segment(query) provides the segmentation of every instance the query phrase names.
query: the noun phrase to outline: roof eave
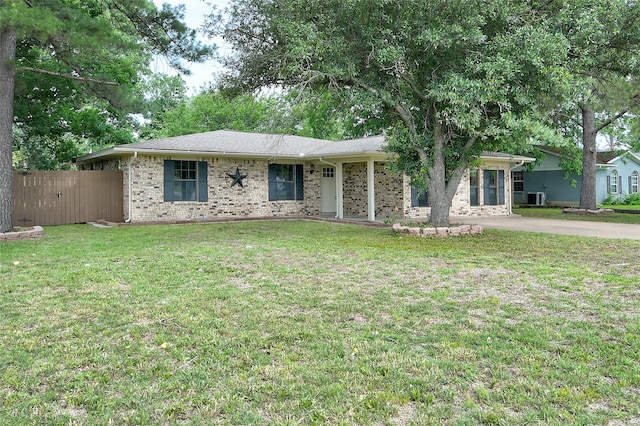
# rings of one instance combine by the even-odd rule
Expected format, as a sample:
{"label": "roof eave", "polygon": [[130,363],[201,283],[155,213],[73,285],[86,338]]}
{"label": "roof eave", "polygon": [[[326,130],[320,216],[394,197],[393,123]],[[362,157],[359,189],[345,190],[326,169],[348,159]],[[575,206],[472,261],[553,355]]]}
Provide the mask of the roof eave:
{"label": "roof eave", "polygon": [[294,154],[255,153],[228,152],[214,151],[178,150],[170,150],[141,148],[115,147],[110,149],[84,155],[77,158],[75,162],[81,163],[103,158],[112,158],[126,156],[127,154],[160,155],[177,156],[222,157],[250,159],[257,158],[269,159],[270,158],[303,159],[309,159],[304,153]]}
{"label": "roof eave", "polygon": [[75,158],[75,163],[81,163],[101,158],[105,158],[118,157],[118,147],[115,147],[95,152],[86,154]]}
{"label": "roof eave", "polygon": [[[162,155],[183,157],[188,156],[237,158],[246,159],[279,159],[312,161],[317,160],[349,161],[360,160],[360,161],[369,160],[388,161],[394,156],[386,152],[376,151],[348,152],[339,152],[320,154],[316,153],[304,154],[306,153],[290,154],[266,153],[247,153],[237,152],[215,151],[175,150],[168,150],[130,147],[126,146],[117,146],[105,150],[84,155],[76,158],[76,163],[82,163],[99,159],[116,158],[134,154],[153,155]],[[519,162],[527,163],[536,161],[534,158],[515,155],[507,157],[503,156],[481,155],[480,160]]]}
{"label": "roof eave", "polygon": [[515,155],[511,156],[497,156],[485,155],[481,155],[479,158],[482,160],[500,160],[512,162],[522,162],[527,163],[534,162],[537,160],[534,158],[528,157]]}
{"label": "roof eave", "polygon": [[377,151],[372,151],[368,152],[364,152],[350,153],[330,153],[321,155],[315,154],[307,156],[309,160],[346,160],[344,161],[352,160],[366,160],[370,159],[377,160],[387,160],[390,158],[390,154]]}

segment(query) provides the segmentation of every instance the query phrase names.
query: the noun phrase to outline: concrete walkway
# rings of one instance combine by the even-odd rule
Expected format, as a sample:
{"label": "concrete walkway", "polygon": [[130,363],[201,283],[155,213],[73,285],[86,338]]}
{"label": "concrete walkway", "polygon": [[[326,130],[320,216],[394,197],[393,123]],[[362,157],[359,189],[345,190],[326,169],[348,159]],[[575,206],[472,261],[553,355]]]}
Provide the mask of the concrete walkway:
{"label": "concrete walkway", "polygon": [[563,220],[529,218],[516,215],[496,217],[452,217],[450,221],[462,223],[478,224],[488,228],[520,231],[581,236],[593,237],[627,239],[640,240],[640,225],[583,221]]}

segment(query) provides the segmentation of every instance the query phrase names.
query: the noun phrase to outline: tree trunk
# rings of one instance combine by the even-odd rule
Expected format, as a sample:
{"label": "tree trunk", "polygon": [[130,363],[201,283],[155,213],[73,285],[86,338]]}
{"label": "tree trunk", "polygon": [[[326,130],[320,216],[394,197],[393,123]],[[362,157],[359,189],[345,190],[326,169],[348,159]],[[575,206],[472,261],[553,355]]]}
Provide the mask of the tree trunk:
{"label": "tree trunk", "polygon": [[583,146],[582,173],[582,182],[579,207],[582,209],[596,209],[597,205],[596,198],[596,156],[597,152],[596,141],[596,130],[595,111],[586,106],[581,108],[582,112],[582,122],[583,134],[582,138]]}
{"label": "tree trunk", "polygon": [[15,83],[14,67],[16,44],[16,30],[12,27],[0,28],[0,232],[6,232],[12,229],[13,194],[12,189],[13,178],[12,161],[13,139],[12,127],[13,123],[13,103]]}
{"label": "tree trunk", "polygon": [[451,201],[447,195],[446,186],[446,171],[444,149],[444,144],[445,136],[440,125],[436,124],[434,127],[433,144],[433,156],[431,165],[428,168],[428,194],[431,210],[429,223],[434,226],[449,226],[449,217]]}
{"label": "tree trunk", "polygon": [[429,173],[428,195],[429,199],[429,203],[431,210],[429,221],[430,225],[444,227],[449,226],[449,216],[451,203],[446,196],[446,190],[444,168],[437,166],[431,169]]}

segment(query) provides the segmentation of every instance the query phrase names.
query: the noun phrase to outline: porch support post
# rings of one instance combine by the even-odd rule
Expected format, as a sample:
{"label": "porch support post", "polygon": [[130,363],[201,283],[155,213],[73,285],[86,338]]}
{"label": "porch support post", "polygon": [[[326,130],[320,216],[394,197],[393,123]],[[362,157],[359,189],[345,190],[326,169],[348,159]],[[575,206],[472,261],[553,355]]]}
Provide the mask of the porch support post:
{"label": "porch support post", "polygon": [[374,173],[374,160],[367,160],[367,183],[368,205],[368,221],[375,221],[375,196]]}
{"label": "porch support post", "polygon": [[343,189],[343,163],[339,162],[336,165],[336,216],[339,220],[344,218]]}

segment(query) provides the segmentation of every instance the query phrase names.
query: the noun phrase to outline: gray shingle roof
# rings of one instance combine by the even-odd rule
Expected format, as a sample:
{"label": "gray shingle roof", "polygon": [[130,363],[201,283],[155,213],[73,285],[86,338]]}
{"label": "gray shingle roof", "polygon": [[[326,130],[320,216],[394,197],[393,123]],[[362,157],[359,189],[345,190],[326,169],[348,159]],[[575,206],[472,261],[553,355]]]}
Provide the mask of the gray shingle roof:
{"label": "gray shingle roof", "polygon": [[298,156],[321,148],[326,145],[335,143],[330,141],[289,135],[265,134],[222,130],[153,140],[119,146],[116,148],[131,150],[181,151],[188,152],[238,154],[266,156]]}
{"label": "gray shingle roof", "polygon": [[376,152],[383,152],[385,142],[383,136],[376,136],[336,142],[331,142],[309,153],[310,155],[317,156],[347,155]]}
{"label": "gray shingle roof", "polygon": [[[289,135],[269,134],[222,130],[145,141],[131,144],[121,145],[105,150],[79,157],[76,162],[82,162],[104,157],[115,157],[136,152],[140,152],[148,154],[153,153],[179,154],[188,153],[204,155],[210,154],[215,155],[272,158],[306,158],[357,157],[386,156],[384,149],[385,141],[384,136],[377,136],[341,141],[334,141]],[[528,158],[500,153],[486,153],[482,156],[497,158],[513,158],[517,160]]]}

